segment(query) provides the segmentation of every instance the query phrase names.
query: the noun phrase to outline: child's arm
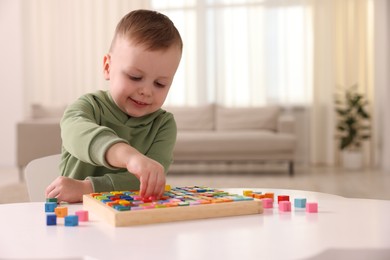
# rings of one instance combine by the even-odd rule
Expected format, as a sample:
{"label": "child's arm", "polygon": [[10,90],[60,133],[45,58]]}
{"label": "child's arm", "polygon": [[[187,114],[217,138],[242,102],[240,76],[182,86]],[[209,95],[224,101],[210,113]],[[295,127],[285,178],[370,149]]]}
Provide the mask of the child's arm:
{"label": "child's arm", "polygon": [[[108,121],[111,127],[121,126],[124,119],[114,114],[118,112],[111,107],[109,102],[105,103],[103,93],[83,96],[67,109],[61,121],[61,133],[63,144],[64,161],[61,167],[62,175],[80,180],[88,180],[92,185],[94,192],[117,190],[141,189],[142,194],[146,195],[151,194],[158,196],[164,190],[165,176],[172,161],[172,153],[176,137],[176,125],[172,114],[162,114],[154,119],[153,124],[147,124],[145,130],[137,127],[135,136],[129,135],[130,131],[127,127],[117,128],[117,132],[105,125]],[[111,115],[109,121],[105,118]],[[122,148],[117,150],[117,145]],[[113,152],[114,156],[108,155]]]}
{"label": "child's arm", "polygon": [[164,192],[165,184],[165,177],[164,168],[161,164],[154,160],[140,153],[136,149],[125,143],[116,143],[109,148],[106,153],[106,160],[111,166],[119,168],[126,168],[130,172],[134,174],[140,181],[140,195],[147,198],[152,197],[160,198]]}

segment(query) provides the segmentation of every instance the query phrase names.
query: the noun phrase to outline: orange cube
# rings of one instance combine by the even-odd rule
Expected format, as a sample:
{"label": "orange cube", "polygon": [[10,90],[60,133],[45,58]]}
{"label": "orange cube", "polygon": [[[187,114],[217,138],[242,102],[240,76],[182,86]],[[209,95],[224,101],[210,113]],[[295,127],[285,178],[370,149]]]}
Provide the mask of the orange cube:
{"label": "orange cube", "polygon": [[269,198],[273,200],[274,200],[274,193],[265,193],[264,196],[265,198]]}
{"label": "orange cube", "polygon": [[55,209],[55,213],[58,218],[63,218],[68,215],[68,208],[66,207],[56,207]]}
{"label": "orange cube", "polygon": [[253,197],[257,199],[261,199],[265,198],[265,195],[263,194],[254,194]]}

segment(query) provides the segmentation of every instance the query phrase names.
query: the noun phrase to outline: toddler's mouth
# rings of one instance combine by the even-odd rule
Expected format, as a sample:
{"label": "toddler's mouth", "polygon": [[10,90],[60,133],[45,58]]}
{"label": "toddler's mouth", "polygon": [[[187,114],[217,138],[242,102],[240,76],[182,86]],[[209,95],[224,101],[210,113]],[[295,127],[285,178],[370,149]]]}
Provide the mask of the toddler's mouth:
{"label": "toddler's mouth", "polygon": [[130,98],[130,100],[131,100],[135,103],[139,105],[145,106],[143,105],[148,105],[148,103],[143,102],[135,100],[135,99]]}

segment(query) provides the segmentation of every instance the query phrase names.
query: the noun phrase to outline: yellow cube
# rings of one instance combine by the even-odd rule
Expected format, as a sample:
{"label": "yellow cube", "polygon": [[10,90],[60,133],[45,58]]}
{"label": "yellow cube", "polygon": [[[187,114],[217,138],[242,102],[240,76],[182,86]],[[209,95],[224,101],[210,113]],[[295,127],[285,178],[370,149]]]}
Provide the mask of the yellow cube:
{"label": "yellow cube", "polygon": [[251,190],[244,190],[243,193],[243,195],[248,197],[252,197],[253,191]]}
{"label": "yellow cube", "polygon": [[125,200],[120,200],[117,202],[121,205],[125,206],[129,206],[131,203],[129,201]]}

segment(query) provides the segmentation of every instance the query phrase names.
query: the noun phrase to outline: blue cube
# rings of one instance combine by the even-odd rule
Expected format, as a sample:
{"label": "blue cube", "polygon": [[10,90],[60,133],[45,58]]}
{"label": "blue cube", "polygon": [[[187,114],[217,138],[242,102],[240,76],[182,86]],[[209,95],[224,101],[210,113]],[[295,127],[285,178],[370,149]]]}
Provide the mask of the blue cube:
{"label": "blue cube", "polygon": [[54,214],[47,214],[46,217],[46,223],[48,226],[57,225],[57,216]]}
{"label": "blue cube", "polygon": [[294,206],[297,208],[305,208],[306,206],[306,198],[295,198],[294,201]]}
{"label": "blue cube", "polygon": [[54,212],[56,207],[57,207],[57,203],[55,202],[46,202],[45,205],[45,212]]}
{"label": "blue cube", "polygon": [[78,226],[78,216],[76,215],[67,215],[69,216],[65,216],[65,226]]}

